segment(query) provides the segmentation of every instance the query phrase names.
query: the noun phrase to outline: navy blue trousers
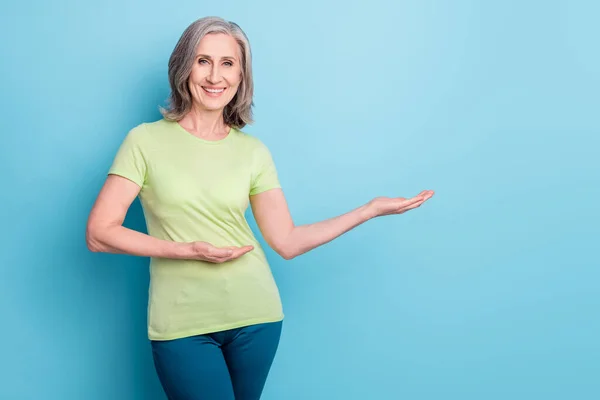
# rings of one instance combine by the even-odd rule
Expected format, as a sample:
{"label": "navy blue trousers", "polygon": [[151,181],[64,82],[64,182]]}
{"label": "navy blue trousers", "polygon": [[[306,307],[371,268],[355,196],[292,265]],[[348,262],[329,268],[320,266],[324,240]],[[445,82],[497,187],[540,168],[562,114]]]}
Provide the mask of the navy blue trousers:
{"label": "navy blue trousers", "polygon": [[160,381],[169,400],[259,400],[278,347],[282,326],[281,322],[260,324],[224,331],[165,341],[151,341],[154,363]]}

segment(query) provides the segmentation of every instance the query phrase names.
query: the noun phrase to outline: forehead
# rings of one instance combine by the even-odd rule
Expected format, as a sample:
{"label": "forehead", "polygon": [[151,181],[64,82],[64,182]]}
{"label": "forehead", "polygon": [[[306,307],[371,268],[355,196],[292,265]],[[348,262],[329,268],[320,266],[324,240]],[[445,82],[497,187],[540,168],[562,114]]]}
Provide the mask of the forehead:
{"label": "forehead", "polygon": [[198,54],[203,54],[208,55],[214,58],[229,57],[240,57],[240,47],[236,40],[232,36],[221,33],[212,33],[203,37],[197,47],[196,52]]}

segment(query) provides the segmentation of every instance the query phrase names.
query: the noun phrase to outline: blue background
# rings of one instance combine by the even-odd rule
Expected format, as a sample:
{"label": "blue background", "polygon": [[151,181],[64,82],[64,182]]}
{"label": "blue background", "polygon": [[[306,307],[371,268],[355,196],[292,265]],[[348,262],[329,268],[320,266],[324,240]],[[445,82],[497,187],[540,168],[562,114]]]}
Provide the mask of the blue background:
{"label": "blue background", "polygon": [[[86,219],[114,155],[126,132],[139,123],[160,118],[157,108],[168,95],[167,60],[177,40],[189,23],[204,15],[219,15],[239,23],[250,37],[255,58],[256,124],[246,129],[271,147],[296,224],[310,223],[344,213],[378,196],[411,196],[426,188],[437,192],[420,210],[370,221],[333,242],[288,262],[268,250],[287,314],[281,343],[263,399],[408,399],[415,400],[600,399],[599,245],[600,145],[599,2],[567,1],[277,1],[35,1],[3,3],[0,18],[1,151],[2,275],[0,285],[2,362],[0,368],[0,399],[165,399],[154,373],[146,335],[147,259],[88,252],[84,239]],[[141,207],[136,200],[125,222],[130,228],[145,229]]]}

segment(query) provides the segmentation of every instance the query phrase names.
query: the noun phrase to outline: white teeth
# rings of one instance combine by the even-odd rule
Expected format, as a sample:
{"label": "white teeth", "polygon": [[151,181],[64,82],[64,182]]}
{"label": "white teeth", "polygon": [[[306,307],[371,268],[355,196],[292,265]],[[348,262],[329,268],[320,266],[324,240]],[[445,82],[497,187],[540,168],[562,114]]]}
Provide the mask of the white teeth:
{"label": "white teeth", "polygon": [[220,89],[213,89],[205,88],[203,89],[210,93],[220,93],[224,91],[224,88]]}

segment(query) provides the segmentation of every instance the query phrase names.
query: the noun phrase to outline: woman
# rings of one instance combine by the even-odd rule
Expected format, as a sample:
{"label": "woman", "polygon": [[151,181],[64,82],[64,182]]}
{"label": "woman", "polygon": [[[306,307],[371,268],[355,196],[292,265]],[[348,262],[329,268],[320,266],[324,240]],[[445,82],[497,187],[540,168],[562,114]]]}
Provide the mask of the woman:
{"label": "woman", "polygon": [[[285,259],[293,258],[330,241],[371,218],[391,214],[399,214],[419,206],[433,195],[433,191],[424,191],[412,199],[379,197],[341,216],[310,225],[294,226],[270,152],[260,140],[241,131],[252,119],[253,84],[250,47],[244,32],[235,24],[216,17],[199,19],[187,28],[176,45],[169,62],[170,100],[161,120],[138,125],[128,133],[118,151],[89,217],[86,238],[90,250],[150,257],[151,274],[148,311],[148,335],[151,342],[157,375],[169,399],[245,399],[259,399],[279,343],[283,317],[279,293],[264,253],[246,221],[244,214],[249,204],[265,241]],[[149,235],[125,228],[122,224],[131,202],[139,195],[143,207]]]}

